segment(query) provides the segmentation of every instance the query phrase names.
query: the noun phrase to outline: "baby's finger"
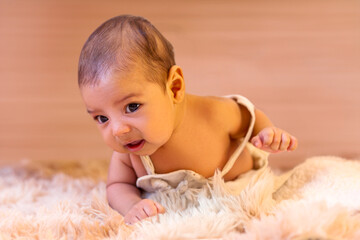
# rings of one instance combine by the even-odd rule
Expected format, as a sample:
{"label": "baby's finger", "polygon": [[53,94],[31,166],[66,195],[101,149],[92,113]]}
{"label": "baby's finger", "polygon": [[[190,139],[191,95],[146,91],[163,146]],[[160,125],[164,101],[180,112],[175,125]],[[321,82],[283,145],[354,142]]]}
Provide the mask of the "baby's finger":
{"label": "baby's finger", "polygon": [[160,204],[156,202],[154,202],[157,208],[157,212],[160,213],[165,213],[165,208]]}
{"label": "baby's finger", "polygon": [[270,147],[273,142],[273,141],[275,134],[275,130],[272,128],[267,128],[260,132],[259,136],[261,140],[263,148],[264,147]]}
{"label": "baby's finger", "polygon": [[288,134],[284,132],[281,135],[281,143],[279,149],[282,151],[288,150],[290,143],[291,139],[290,141],[290,137],[289,134]]}
{"label": "baby's finger", "polygon": [[140,220],[144,219],[148,217],[149,217],[145,211],[144,209],[144,205],[142,204],[138,204],[138,205],[134,207],[135,208],[131,210],[131,214],[135,216]]}
{"label": "baby's finger", "polygon": [[296,138],[292,136],[290,138],[290,142],[289,146],[287,150],[289,151],[293,151],[297,148],[298,144],[298,142]]}
{"label": "baby's finger", "polygon": [[281,131],[280,131],[276,129],[276,131],[274,128],[274,132],[273,139],[271,145],[271,149],[275,151],[278,151],[280,146],[282,136]]}
{"label": "baby's finger", "polygon": [[144,211],[147,216],[147,217],[151,217],[157,215],[158,211],[156,205],[154,203],[150,203],[150,204],[145,205],[143,208]]}
{"label": "baby's finger", "polygon": [[251,142],[255,147],[260,148],[263,146],[261,140],[259,136],[256,136],[252,138],[251,141]]}
{"label": "baby's finger", "polygon": [[132,219],[134,219],[132,224],[134,224],[141,221],[143,219],[141,217],[137,216],[136,216]]}
{"label": "baby's finger", "polygon": [[136,223],[137,222],[141,220],[135,215],[133,215],[131,214],[132,215],[127,214],[124,219],[125,224],[131,225]]}

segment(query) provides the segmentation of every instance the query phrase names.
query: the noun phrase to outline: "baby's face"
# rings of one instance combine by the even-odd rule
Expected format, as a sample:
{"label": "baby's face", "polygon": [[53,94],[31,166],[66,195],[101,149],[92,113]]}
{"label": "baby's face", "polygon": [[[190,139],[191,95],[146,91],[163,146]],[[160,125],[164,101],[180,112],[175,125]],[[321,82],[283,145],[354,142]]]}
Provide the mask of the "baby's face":
{"label": "baby's face", "polygon": [[102,81],[98,86],[85,86],[81,87],[81,93],[88,111],[95,121],[107,145],[115,151],[123,153],[133,153],[139,155],[150,155],[167,142],[174,131],[175,114],[173,102],[170,95],[161,88],[158,84],[147,81],[141,71],[135,70],[121,78],[117,77]]}

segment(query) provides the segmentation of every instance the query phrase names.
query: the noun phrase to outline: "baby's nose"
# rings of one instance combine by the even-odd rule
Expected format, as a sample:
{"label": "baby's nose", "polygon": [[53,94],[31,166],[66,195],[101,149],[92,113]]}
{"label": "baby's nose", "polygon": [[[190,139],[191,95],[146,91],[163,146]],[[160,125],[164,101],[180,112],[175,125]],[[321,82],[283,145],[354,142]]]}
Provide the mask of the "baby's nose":
{"label": "baby's nose", "polygon": [[130,126],[126,124],[121,122],[118,122],[114,124],[112,129],[113,133],[113,136],[120,136],[126,133],[130,132]]}

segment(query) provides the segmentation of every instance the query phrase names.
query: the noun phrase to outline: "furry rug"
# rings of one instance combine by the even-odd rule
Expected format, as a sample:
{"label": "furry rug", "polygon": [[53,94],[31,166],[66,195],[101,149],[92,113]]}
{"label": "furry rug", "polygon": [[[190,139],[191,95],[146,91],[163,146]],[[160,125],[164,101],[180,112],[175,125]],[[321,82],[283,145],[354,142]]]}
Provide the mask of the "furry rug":
{"label": "furry rug", "polygon": [[199,205],[182,211],[174,211],[170,208],[165,214],[133,226],[125,225],[121,216],[107,205],[105,193],[105,183],[107,162],[65,162],[53,164],[28,161],[16,166],[4,166],[0,168],[0,239],[240,239],[360,239],[360,162],[331,157],[317,157],[308,160],[285,175],[277,176],[268,169],[256,178],[252,179],[247,187],[237,196],[225,194],[224,183],[218,178],[211,192],[211,198],[199,196]]}

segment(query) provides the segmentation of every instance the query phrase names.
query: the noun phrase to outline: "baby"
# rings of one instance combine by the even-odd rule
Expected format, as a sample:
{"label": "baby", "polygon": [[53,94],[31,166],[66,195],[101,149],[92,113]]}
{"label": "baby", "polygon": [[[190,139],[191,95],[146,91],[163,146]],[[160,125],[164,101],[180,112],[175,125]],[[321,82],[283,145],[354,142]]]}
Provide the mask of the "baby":
{"label": "baby", "polygon": [[95,121],[107,145],[113,149],[107,181],[107,195],[110,206],[122,214],[126,223],[132,224],[145,218],[164,213],[164,207],[157,202],[149,199],[142,199],[141,195],[142,191],[151,191],[152,187],[148,177],[169,178],[170,185],[174,185],[173,180],[177,178],[184,178],[196,181],[210,181],[216,170],[220,170],[225,181],[232,181],[257,168],[255,159],[248,146],[272,153],[295,150],[297,146],[297,139],[285,131],[274,126],[264,113],[257,109],[244,97],[237,95],[225,97],[205,97],[186,94],[182,68],[175,64],[173,47],[151,23],[142,17],[123,15],[108,20],[95,30],[85,44],[80,55],[78,79],[79,87],[88,112]]}

